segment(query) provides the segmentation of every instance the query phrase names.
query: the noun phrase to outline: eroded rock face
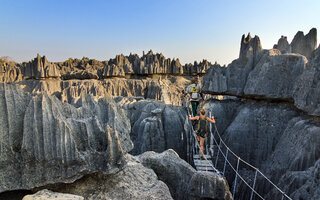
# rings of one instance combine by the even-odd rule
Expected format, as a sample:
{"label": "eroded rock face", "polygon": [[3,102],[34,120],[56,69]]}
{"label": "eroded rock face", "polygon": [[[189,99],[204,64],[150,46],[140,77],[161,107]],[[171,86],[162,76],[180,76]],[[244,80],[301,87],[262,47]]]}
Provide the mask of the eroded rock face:
{"label": "eroded rock face", "polygon": [[101,173],[91,174],[86,176],[81,179],[76,181],[73,183],[65,185],[61,185],[51,186],[51,190],[61,192],[74,194],[82,196],[88,200],[122,199],[127,200],[135,199],[168,200],[172,199],[170,192],[166,184],[159,180],[157,176],[154,171],[150,169],[143,166],[138,159],[128,154],[124,157],[127,162],[122,170],[115,174],[109,175]]}
{"label": "eroded rock face", "polygon": [[293,96],[295,103],[296,106],[300,109],[304,110],[310,114],[316,116],[320,116],[320,48],[319,48],[315,51],[314,51],[309,62],[306,66],[302,74],[298,78],[294,86],[294,91]]}
{"label": "eroded rock face", "polygon": [[[205,105],[206,110],[213,110],[213,114],[217,117],[217,127],[224,140],[232,151],[239,155],[244,160],[257,167],[291,198],[296,199],[317,199],[319,194],[319,176],[314,174],[319,173],[320,145],[320,124],[319,119],[305,115],[298,111],[294,106],[283,103],[269,103],[261,101],[248,100],[237,103],[235,101],[225,100],[221,101],[215,100]],[[264,178],[258,176],[257,183],[257,189],[259,193],[264,195],[268,199],[281,199],[279,192],[272,187]],[[247,191],[247,187],[239,183],[236,194],[237,198],[244,199],[251,198]],[[240,167],[240,174],[247,179],[252,184],[254,173],[251,168]],[[232,175],[235,173],[227,167],[226,173],[229,181],[233,181]],[[224,124],[220,125],[219,118],[221,116],[225,117],[227,129]],[[229,159],[235,165],[235,158],[231,156]],[[218,169],[222,169],[223,163],[218,164]],[[225,160],[220,158],[219,162]],[[227,150],[223,147],[224,152]]]}
{"label": "eroded rock face", "polygon": [[[250,47],[251,36],[246,38],[242,37],[243,43],[239,59],[234,60],[228,67],[212,67],[203,78],[203,92],[205,93],[236,96],[242,98],[248,98],[285,101],[289,103],[294,103],[295,106],[311,115],[319,116],[320,111],[318,108],[320,96],[318,91],[319,85],[318,75],[320,51],[318,49],[309,54],[309,58],[296,54],[283,54],[277,49],[257,51],[260,58],[256,59],[253,53],[246,57],[243,55],[247,55],[245,49],[254,49],[255,44]],[[312,29],[308,36],[313,35],[315,30]],[[248,52],[254,52],[253,50]],[[257,62],[252,61],[257,60]]]}
{"label": "eroded rock face", "polygon": [[221,175],[214,173],[199,173],[187,163],[178,156],[174,151],[169,149],[169,150],[159,154],[152,152],[146,152],[138,157],[142,164],[147,167],[153,169],[160,179],[167,184],[174,199],[198,199],[205,198],[226,200],[232,198],[227,182]]}
{"label": "eroded rock face", "polygon": [[279,55],[275,55],[265,54],[261,60],[254,68],[249,74],[247,80],[244,90],[244,95],[260,96],[271,99],[293,99],[294,87],[298,78],[303,72],[308,61],[304,56],[297,55],[293,54]]}
{"label": "eroded rock face", "polygon": [[205,172],[196,172],[191,179],[189,185],[189,193],[188,191],[189,197],[187,198],[191,200],[204,199],[214,199],[229,200],[233,199],[228,186],[227,182],[222,176],[215,173]]}
{"label": "eroded rock face", "polygon": [[38,53],[37,57],[30,62],[26,63],[23,64],[22,70],[25,79],[32,78],[36,79],[51,78],[55,78],[60,77],[60,73],[58,68],[56,64],[48,62],[45,56],[41,57]]}
{"label": "eroded rock face", "polygon": [[302,31],[298,31],[291,42],[289,46],[289,44],[286,36],[281,36],[281,38],[279,39],[277,44],[272,48],[276,49],[280,50],[282,54],[287,53],[295,53],[306,56],[306,57],[310,57],[312,53],[317,47],[317,31],[315,28],[311,29],[307,35],[305,35]]}
{"label": "eroded rock face", "polygon": [[277,41],[279,42],[272,47],[275,49],[276,49],[280,50],[282,54],[287,53],[288,53],[289,47],[289,42],[288,44],[287,37],[285,36],[281,36],[281,38]]}
{"label": "eroded rock face", "polygon": [[225,131],[224,134],[225,140],[232,150],[238,154],[242,158],[257,167],[261,167],[261,163],[266,161],[274,150],[275,147],[288,122],[288,121],[298,114],[289,107],[284,105],[270,104],[264,104],[252,102],[243,105],[238,108],[236,116]]}
{"label": "eroded rock face", "polygon": [[115,77],[129,77],[133,75],[141,76],[161,74],[172,75],[200,75],[206,73],[206,70],[210,68],[212,64],[206,60],[199,63],[189,64],[182,66],[178,58],[176,59],[165,58],[162,54],[157,53],[155,54],[150,50],[147,54],[140,57],[136,54],[131,54],[128,56],[118,55],[113,59],[103,61],[99,61],[85,57],[81,59],[74,59],[70,58],[63,62],[49,62],[45,56],[42,57],[38,54],[36,58],[28,62],[21,63],[17,63],[6,61],[1,61],[0,66],[0,82],[17,82],[29,79],[60,79],[65,80],[78,79],[82,80],[87,79],[103,79]]}
{"label": "eroded rock face", "polygon": [[317,47],[317,31],[314,27],[313,29],[311,29],[307,35],[304,35],[303,32],[299,31],[297,33],[294,37],[290,45],[290,49],[292,53],[298,53],[307,57],[308,57],[311,55],[312,51],[316,49]]}
{"label": "eroded rock face", "polygon": [[187,138],[189,131],[189,127],[186,123],[187,112],[184,107],[178,107],[164,104],[159,102],[147,100],[140,100],[138,99],[129,101],[126,99],[121,99],[123,100],[118,102],[128,113],[132,127],[131,138],[134,144],[134,148],[131,153],[137,155],[147,151],[163,152],[167,149],[175,149],[182,158],[186,158]]}
{"label": "eroded rock face", "polygon": [[80,108],[76,108],[71,105],[62,102],[54,96],[50,96],[46,94],[33,95],[24,92],[14,85],[0,84],[0,112],[5,114],[0,115],[1,127],[0,132],[1,142],[0,149],[1,159],[0,163],[1,173],[0,178],[1,180],[0,191],[14,190],[19,189],[28,189],[56,182],[71,182],[81,177],[85,174],[100,171],[107,173],[113,173],[120,170],[124,164],[123,155],[132,149],[132,143],[129,136],[130,130],[130,123],[126,117],[126,114],[109,98],[101,99],[96,103],[90,95],[82,95]]}

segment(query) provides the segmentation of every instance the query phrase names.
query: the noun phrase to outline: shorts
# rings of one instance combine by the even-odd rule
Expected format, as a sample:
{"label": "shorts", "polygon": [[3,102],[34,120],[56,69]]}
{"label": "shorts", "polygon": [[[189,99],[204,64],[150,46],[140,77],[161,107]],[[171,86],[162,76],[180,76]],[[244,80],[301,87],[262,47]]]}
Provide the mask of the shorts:
{"label": "shorts", "polygon": [[197,131],[197,136],[199,136],[203,138],[206,138],[206,132],[202,131]]}

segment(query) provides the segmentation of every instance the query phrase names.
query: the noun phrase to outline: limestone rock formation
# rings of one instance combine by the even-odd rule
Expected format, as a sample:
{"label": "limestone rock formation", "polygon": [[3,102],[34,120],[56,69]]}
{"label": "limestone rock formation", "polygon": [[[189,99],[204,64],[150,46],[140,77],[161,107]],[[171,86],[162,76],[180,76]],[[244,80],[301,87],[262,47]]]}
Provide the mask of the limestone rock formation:
{"label": "limestone rock formation", "polygon": [[[309,57],[309,62],[306,57],[296,54],[283,54],[278,50],[274,49],[270,50],[261,50],[259,58],[257,62],[248,62],[254,58],[252,53],[248,58],[244,56],[250,42],[247,41],[252,41],[249,34],[247,38],[242,37],[243,43],[241,50],[241,57],[235,60],[225,68],[223,67],[215,66],[208,70],[207,74],[203,79],[203,92],[212,94],[227,95],[250,98],[261,99],[280,100],[294,103],[297,108],[307,112],[311,115],[319,115],[318,102],[319,98],[317,72],[319,64],[319,49],[312,52]],[[310,38],[317,30],[311,30],[308,36]]]}
{"label": "limestone rock formation", "polygon": [[121,199],[126,200],[139,199],[162,200],[168,200],[173,199],[166,184],[159,180],[154,171],[143,166],[138,159],[128,154],[124,157],[127,162],[124,166],[123,170],[111,175],[107,175],[102,173],[97,173],[88,175],[70,184],[61,185],[61,184],[51,186],[50,189],[55,191],[74,194],[82,196],[87,200]]}
{"label": "limestone rock formation", "polygon": [[18,63],[1,60],[0,65],[0,82],[17,82],[29,79],[59,79],[66,80],[77,79],[81,80],[88,79],[105,79],[115,77],[122,77],[134,75],[138,76],[155,75],[200,75],[205,74],[207,69],[209,69],[212,65],[211,63],[205,60],[199,63],[189,64],[182,66],[178,58],[176,59],[165,58],[162,54],[157,53],[155,54],[150,50],[147,54],[140,57],[136,54],[130,54],[128,57],[121,54],[112,59],[104,61],[99,61],[85,57],[81,59],[74,59],[70,58],[63,62],[49,62],[45,56],[41,57],[38,53],[37,57],[29,62]]}
{"label": "limestone rock formation", "polygon": [[23,70],[24,78],[42,79],[45,78],[55,78],[60,77],[60,73],[56,64],[48,62],[45,56],[42,57],[38,54],[36,58],[30,62],[26,63],[23,63],[22,72]]}
{"label": "limestone rock formation", "polygon": [[84,200],[84,198],[80,196],[76,195],[66,194],[53,192],[45,189],[46,190],[42,190],[32,195],[28,195],[26,196],[21,200]]}
{"label": "limestone rock formation", "polygon": [[224,132],[223,134],[226,142],[234,152],[236,152],[242,158],[257,167],[261,167],[261,163],[266,161],[274,150],[275,147],[288,122],[298,114],[289,106],[264,103],[248,102],[237,108],[236,114],[237,113],[232,121]]}
{"label": "limestone rock formation", "polygon": [[229,187],[225,179],[220,175],[213,173],[199,173],[187,163],[178,156],[174,151],[170,149],[160,154],[157,154],[153,152],[146,152],[139,156],[139,160],[141,160],[142,164],[147,167],[153,169],[160,179],[167,184],[174,199],[202,199],[206,198],[223,200],[232,199],[232,196],[229,190]]}
{"label": "limestone rock formation", "polygon": [[290,192],[293,199],[318,199],[320,192],[320,178],[319,174],[320,152],[320,128],[319,124],[315,124],[315,121],[306,117],[295,117],[289,121],[278,142],[273,153],[269,158],[264,167],[275,180],[279,180],[279,184],[288,191]]}
{"label": "limestone rock formation", "polygon": [[219,199],[224,200],[233,199],[226,180],[222,176],[215,173],[205,172],[196,172],[192,177],[190,181],[189,186],[188,192],[189,196],[188,199],[192,200],[203,199]]}
{"label": "limestone rock formation", "polygon": [[312,51],[316,49],[317,47],[317,31],[314,27],[313,29],[311,29],[307,35],[304,35],[303,32],[299,31],[297,33],[294,37],[290,45],[290,49],[292,53],[298,53],[307,57],[308,57],[311,55]]}
{"label": "limestone rock formation", "polygon": [[0,82],[15,82],[22,81],[23,79],[23,75],[20,68],[16,66],[16,64],[5,62],[1,63],[0,64]]}
{"label": "limestone rock formation", "polygon": [[312,53],[317,47],[317,30],[313,27],[306,36],[302,31],[298,31],[291,42],[289,46],[289,44],[286,36],[281,36],[281,37],[278,41],[278,43],[272,48],[280,50],[282,54],[287,53],[295,53],[303,55],[307,57],[310,57]]}
{"label": "limestone rock formation", "polygon": [[297,79],[294,86],[294,91],[293,96],[295,104],[298,108],[303,110],[307,112],[312,115],[320,116],[320,48],[319,48],[313,52],[311,56],[310,60],[304,69],[302,74]]}
{"label": "limestone rock formation", "polygon": [[285,36],[281,36],[281,38],[277,41],[279,42],[272,47],[275,49],[276,49],[280,50],[282,54],[287,53],[288,53],[289,49],[289,44],[287,40],[287,37]]}
{"label": "limestone rock formation", "polygon": [[256,36],[253,38],[252,39],[250,34],[249,32],[246,38],[243,34],[241,40],[240,53],[239,57],[241,60],[245,60],[251,58],[249,57],[253,57],[253,63],[256,63],[259,58],[260,54],[262,50],[262,46],[260,40],[261,39],[257,36]]}
{"label": "limestone rock formation", "polygon": [[249,74],[247,80],[244,90],[244,95],[259,96],[263,96],[264,98],[275,99],[293,99],[294,87],[298,78],[303,72],[308,61],[304,56],[297,55],[293,54],[279,55],[275,55],[265,54],[257,65],[253,69]]}
{"label": "limestone rock formation", "polygon": [[5,114],[0,115],[1,128],[0,131],[1,142],[0,149],[1,158],[0,163],[1,172],[0,176],[1,180],[0,191],[23,189],[28,189],[56,182],[71,182],[81,177],[86,174],[101,171],[107,173],[114,173],[118,171],[122,168],[124,162],[123,155],[132,149],[132,143],[129,136],[130,130],[130,123],[126,117],[126,114],[109,98],[100,99],[99,102],[95,102],[90,95],[83,94],[81,100],[81,107],[77,108],[71,105],[62,102],[54,96],[50,96],[45,93],[37,95],[26,93],[14,85],[0,84],[0,112]]}
{"label": "limestone rock formation", "polygon": [[[319,119],[305,115],[298,111],[294,106],[284,103],[275,103],[251,100],[242,101],[238,100],[215,100],[203,106],[207,110],[212,110],[217,119],[216,120],[218,129],[224,140],[232,151],[239,155],[242,159],[257,167],[290,197],[294,199],[318,199],[320,192],[319,178],[320,142],[320,132]],[[257,191],[267,199],[281,199],[280,193],[276,190],[264,179],[260,176],[257,180]],[[248,188],[239,182],[236,194],[236,198],[245,199],[250,198],[250,193],[246,192]],[[251,168],[246,168],[240,165],[239,172],[243,176],[252,184],[254,173]],[[229,177],[228,181],[232,183],[234,173],[227,165],[226,172],[226,177]],[[224,159],[220,158],[217,166],[222,170]],[[231,156],[229,158],[235,167],[235,158]],[[223,117],[222,121],[227,121],[224,123],[218,120]],[[222,151],[227,151],[223,146]]]}
{"label": "limestone rock formation", "polygon": [[161,152],[167,149],[175,149],[182,158],[186,158],[187,135],[190,130],[186,124],[187,111],[182,107],[177,107],[149,100],[143,100],[123,101],[127,99],[124,99],[118,103],[128,112],[128,116],[130,119],[132,128],[131,137],[134,144],[134,148],[131,152],[132,154],[137,155],[147,151]]}

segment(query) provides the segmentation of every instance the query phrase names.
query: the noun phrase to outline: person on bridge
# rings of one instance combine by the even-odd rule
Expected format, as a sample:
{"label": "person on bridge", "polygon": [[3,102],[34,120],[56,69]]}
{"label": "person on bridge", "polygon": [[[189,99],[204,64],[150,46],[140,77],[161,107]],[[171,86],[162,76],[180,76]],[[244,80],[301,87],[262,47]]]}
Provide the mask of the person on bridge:
{"label": "person on bridge", "polygon": [[212,122],[210,123],[215,123],[215,120],[213,116],[212,115],[212,119],[208,118],[210,117],[205,116],[205,112],[206,113],[204,109],[201,109],[200,112],[200,116],[191,117],[193,116],[189,115],[190,120],[199,120],[198,124],[197,133],[197,139],[199,143],[200,141],[200,149],[201,159],[204,159],[203,155],[204,149],[204,145],[205,139],[208,134],[208,128],[207,121]]}
{"label": "person on bridge", "polygon": [[187,87],[185,96],[186,95],[188,94],[191,96],[187,99],[190,101],[192,109],[192,112],[193,116],[196,116],[197,112],[197,110],[199,103],[200,99],[202,98],[202,94],[200,92],[200,87],[197,83],[197,79],[195,78],[194,77],[191,81],[191,84]]}

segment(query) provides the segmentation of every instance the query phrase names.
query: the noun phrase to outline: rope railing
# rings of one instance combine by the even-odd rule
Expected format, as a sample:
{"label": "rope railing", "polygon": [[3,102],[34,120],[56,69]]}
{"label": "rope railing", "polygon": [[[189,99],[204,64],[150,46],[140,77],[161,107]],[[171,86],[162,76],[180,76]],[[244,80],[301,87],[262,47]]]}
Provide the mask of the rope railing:
{"label": "rope railing", "polygon": [[[226,164],[228,163],[229,165],[236,174],[235,179],[233,191],[233,195],[234,197],[235,190],[236,180],[238,176],[252,191],[250,198],[250,200],[252,200],[254,194],[256,194],[259,198],[264,199],[255,189],[257,176],[258,173],[265,179],[276,189],[281,193],[282,199],[286,198],[287,199],[292,200],[290,197],[277,186],[267,177],[256,167],[247,162],[240,157],[235,153],[226,145],[221,136],[218,130],[216,125],[214,123],[215,131],[215,132],[219,139],[219,145],[218,143],[212,132],[211,126],[210,129],[210,141],[215,141],[213,142],[217,145],[218,149],[215,166],[217,167],[219,156],[219,152],[224,157],[225,161],[224,163],[223,174],[224,176],[225,172]],[[239,162],[241,162],[245,164],[255,170],[255,174],[253,186],[251,187],[238,172]],[[235,169],[228,159],[228,153],[230,153],[235,157],[237,158],[237,170]],[[222,150],[221,145],[221,144],[225,146],[227,150],[225,154]],[[212,143],[211,145],[210,143],[210,147],[213,147]],[[211,150],[212,153],[215,150]],[[211,112],[210,115],[211,117]]]}
{"label": "rope railing", "polygon": [[[232,194],[234,199],[236,191],[237,179],[239,178],[251,191],[250,200],[252,200],[255,195],[261,199],[264,200],[264,199],[255,189],[257,183],[257,179],[258,173],[273,186],[281,195],[281,200],[286,199],[293,200],[278,187],[256,167],[244,160],[229,148],[223,140],[217,128],[216,124],[214,124],[215,131],[213,135],[212,130],[212,125],[210,122],[210,147],[211,157],[213,160],[214,150],[214,142],[218,148],[217,154],[214,167],[210,161],[212,167],[216,172],[220,174],[225,175],[227,163],[235,173],[235,176],[233,188],[233,192]],[[254,178],[252,187],[239,173],[239,168],[240,162],[241,162],[253,169],[255,172]],[[191,130],[190,133],[191,140],[193,140],[192,145],[192,151],[193,155],[198,154],[197,149],[201,150],[200,145],[196,138],[191,121],[190,119]],[[219,155],[221,154],[225,160],[222,173],[217,170]],[[228,154],[230,154],[237,158],[237,164],[236,169],[231,163],[228,158]],[[226,150],[226,153],[223,152],[221,146],[225,146]],[[215,137],[216,134],[219,139],[219,144]],[[187,108],[188,118],[190,114],[188,107]],[[206,144],[206,151],[208,155],[208,149]],[[208,161],[206,157],[204,156],[205,160]],[[211,112],[210,117],[211,119]]]}
{"label": "rope railing", "polygon": [[[194,135],[194,130],[190,119],[191,131],[192,133],[191,134],[193,137],[194,143],[192,144],[196,144],[196,148],[197,146],[200,152],[201,150],[201,148],[199,142],[198,143],[195,133]],[[212,162],[209,162],[211,166],[215,171],[217,173],[221,173],[210,163]],[[190,114],[189,112],[189,109],[187,107],[188,117],[187,115],[188,119]],[[206,157],[204,155],[204,159],[207,161],[208,161]],[[195,152],[197,151],[193,151],[193,153]]]}

